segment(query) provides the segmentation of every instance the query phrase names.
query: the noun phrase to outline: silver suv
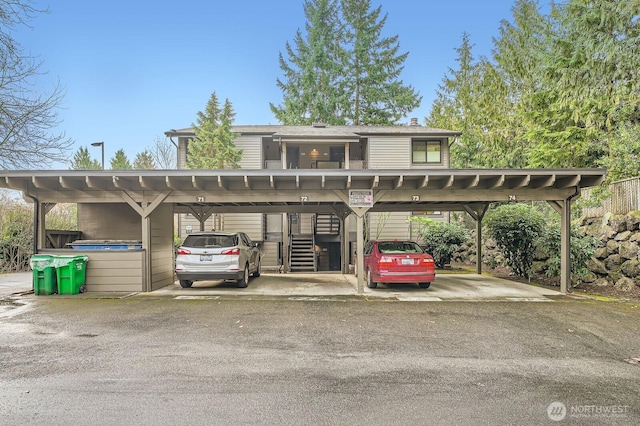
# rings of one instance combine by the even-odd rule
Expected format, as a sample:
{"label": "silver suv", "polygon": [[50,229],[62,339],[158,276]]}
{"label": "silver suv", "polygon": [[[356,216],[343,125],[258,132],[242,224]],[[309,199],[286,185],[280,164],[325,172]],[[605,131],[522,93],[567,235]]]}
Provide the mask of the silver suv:
{"label": "silver suv", "polygon": [[261,272],[261,255],[258,242],[254,242],[243,232],[232,233],[218,232],[201,232],[188,235],[183,243],[176,252],[176,274],[180,282],[181,287],[188,288],[192,286],[193,281],[204,280],[235,280],[240,288],[247,287],[249,276],[258,277]]}

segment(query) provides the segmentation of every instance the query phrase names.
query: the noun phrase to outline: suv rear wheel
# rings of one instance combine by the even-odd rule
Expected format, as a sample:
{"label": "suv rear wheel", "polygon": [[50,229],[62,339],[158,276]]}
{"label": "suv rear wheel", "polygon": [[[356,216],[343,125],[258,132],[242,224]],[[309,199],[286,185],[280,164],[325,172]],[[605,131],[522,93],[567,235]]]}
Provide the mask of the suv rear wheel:
{"label": "suv rear wheel", "polygon": [[257,267],[252,276],[255,277],[259,277],[261,274],[261,259],[258,259],[257,266]]}
{"label": "suv rear wheel", "polygon": [[192,286],[193,282],[194,281],[186,280],[180,280],[180,284],[182,288],[190,288]]}

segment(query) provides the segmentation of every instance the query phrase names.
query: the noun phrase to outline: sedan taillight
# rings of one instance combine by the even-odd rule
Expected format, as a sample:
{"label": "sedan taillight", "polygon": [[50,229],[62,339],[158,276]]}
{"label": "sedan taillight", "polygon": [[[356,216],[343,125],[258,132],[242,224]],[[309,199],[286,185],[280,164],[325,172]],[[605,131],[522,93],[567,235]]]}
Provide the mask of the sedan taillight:
{"label": "sedan taillight", "polygon": [[434,263],[434,259],[431,257],[424,257],[423,259],[423,263],[428,264],[432,264]]}
{"label": "sedan taillight", "polygon": [[394,259],[391,257],[387,256],[383,256],[378,260],[378,264],[379,268],[381,268],[391,266],[394,264]]}
{"label": "sedan taillight", "polygon": [[240,249],[238,248],[233,248],[231,249],[222,250],[221,253],[221,254],[226,255],[239,255],[240,253]]}
{"label": "sedan taillight", "polygon": [[176,253],[178,255],[190,255],[191,253],[191,251],[184,248],[179,248]]}

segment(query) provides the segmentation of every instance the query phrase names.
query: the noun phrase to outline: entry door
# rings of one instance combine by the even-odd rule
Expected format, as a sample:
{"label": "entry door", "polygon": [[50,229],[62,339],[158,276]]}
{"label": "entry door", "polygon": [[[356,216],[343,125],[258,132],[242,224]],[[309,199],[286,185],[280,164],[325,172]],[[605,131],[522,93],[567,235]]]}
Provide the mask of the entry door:
{"label": "entry door", "polygon": [[287,164],[286,169],[298,169],[300,161],[300,151],[299,147],[295,146],[291,146],[287,145]]}
{"label": "entry door", "polygon": [[289,228],[291,235],[299,235],[300,233],[300,217],[298,213],[289,213],[288,218],[289,216]]}

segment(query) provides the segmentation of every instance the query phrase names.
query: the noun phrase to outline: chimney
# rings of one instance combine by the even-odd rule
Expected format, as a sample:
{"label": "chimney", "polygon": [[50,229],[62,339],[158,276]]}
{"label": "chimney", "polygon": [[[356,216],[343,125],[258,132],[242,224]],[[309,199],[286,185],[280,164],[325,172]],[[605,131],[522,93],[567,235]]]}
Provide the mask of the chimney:
{"label": "chimney", "polygon": [[414,117],[412,119],[411,117],[410,124],[412,126],[418,126],[418,118]]}

